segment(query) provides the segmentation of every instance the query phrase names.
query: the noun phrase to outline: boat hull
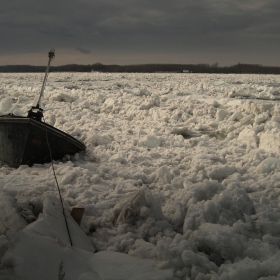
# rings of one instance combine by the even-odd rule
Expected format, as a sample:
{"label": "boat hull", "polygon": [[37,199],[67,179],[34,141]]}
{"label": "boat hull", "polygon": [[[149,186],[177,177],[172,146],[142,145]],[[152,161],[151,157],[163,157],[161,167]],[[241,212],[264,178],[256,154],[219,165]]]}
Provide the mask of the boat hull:
{"label": "boat hull", "polygon": [[21,165],[28,165],[30,166],[36,163],[41,164],[49,162],[52,160],[58,160],[62,158],[66,155],[72,155],[78,152],[85,150],[85,145],[70,135],[47,124],[28,117],[19,117],[10,115],[0,117],[0,161],[12,167],[18,167]]}

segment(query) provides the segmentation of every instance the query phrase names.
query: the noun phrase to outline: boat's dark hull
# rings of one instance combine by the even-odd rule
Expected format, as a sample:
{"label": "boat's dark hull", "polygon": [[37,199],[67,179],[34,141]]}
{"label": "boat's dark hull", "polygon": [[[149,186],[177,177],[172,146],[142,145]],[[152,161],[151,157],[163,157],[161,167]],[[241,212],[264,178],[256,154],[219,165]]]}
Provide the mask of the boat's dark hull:
{"label": "boat's dark hull", "polygon": [[51,161],[51,154],[54,161],[62,158],[66,155],[72,155],[80,151],[85,151],[85,146],[81,142],[69,135],[47,124],[28,117],[17,117],[12,115],[0,116],[0,161],[7,164],[12,167],[18,167],[21,165],[28,165],[30,166],[36,163],[42,164]]}

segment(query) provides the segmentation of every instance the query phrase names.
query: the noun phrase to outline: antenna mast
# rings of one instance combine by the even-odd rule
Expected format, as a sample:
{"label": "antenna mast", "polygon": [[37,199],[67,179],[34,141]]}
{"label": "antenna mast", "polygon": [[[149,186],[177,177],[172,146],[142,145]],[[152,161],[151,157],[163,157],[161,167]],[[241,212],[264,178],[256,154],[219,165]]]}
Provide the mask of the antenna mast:
{"label": "antenna mast", "polygon": [[[41,102],[43,95],[47,79],[49,73],[50,65],[51,61],[54,59],[55,55],[55,50],[53,49],[51,49],[48,54],[49,59],[45,75],[40,93],[38,100],[35,97],[34,106],[28,111],[28,117],[35,119],[38,121],[41,121],[43,116],[43,110],[41,107]],[[36,103],[37,101],[37,104],[35,104]]]}

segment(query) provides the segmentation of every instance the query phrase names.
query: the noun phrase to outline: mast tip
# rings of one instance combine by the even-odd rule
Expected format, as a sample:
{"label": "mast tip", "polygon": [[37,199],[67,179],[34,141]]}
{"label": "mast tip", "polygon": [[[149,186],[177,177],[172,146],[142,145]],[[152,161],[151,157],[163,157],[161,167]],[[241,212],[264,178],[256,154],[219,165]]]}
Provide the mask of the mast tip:
{"label": "mast tip", "polygon": [[48,55],[49,58],[52,59],[55,57],[55,49],[52,48],[49,52]]}

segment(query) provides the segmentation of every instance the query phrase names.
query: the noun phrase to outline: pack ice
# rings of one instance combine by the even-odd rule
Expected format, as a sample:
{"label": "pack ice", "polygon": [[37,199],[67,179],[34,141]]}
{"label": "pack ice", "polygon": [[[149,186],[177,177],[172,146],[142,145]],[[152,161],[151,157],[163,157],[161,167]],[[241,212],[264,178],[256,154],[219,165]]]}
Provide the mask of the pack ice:
{"label": "pack ice", "polygon": [[[249,280],[280,279],[279,252],[280,220],[279,202],[280,184],[280,113],[279,109],[280,75],[235,75],[159,73],[155,74],[119,73],[93,73],[51,73],[45,90],[44,111],[45,121],[84,142],[87,148],[85,152],[53,162],[55,172],[63,198],[72,246],[68,235],[51,164],[24,166],[14,169],[1,164],[0,173],[0,279],[30,280],[34,279],[101,280],[163,279],[220,280],[232,279]],[[0,115],[12,114],[25,116],[40,88],[43,74],[6,74],[0,73]],[[72,207],[81,207],[86,209],[80,227],[70,215]]]}

